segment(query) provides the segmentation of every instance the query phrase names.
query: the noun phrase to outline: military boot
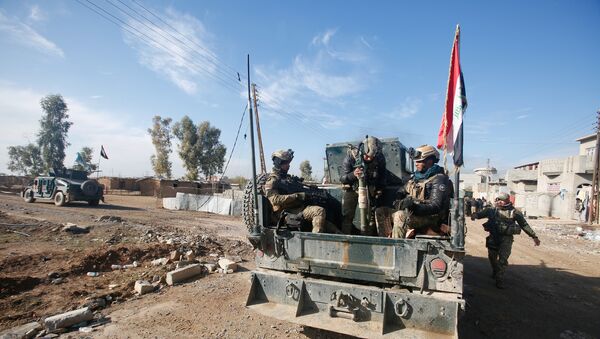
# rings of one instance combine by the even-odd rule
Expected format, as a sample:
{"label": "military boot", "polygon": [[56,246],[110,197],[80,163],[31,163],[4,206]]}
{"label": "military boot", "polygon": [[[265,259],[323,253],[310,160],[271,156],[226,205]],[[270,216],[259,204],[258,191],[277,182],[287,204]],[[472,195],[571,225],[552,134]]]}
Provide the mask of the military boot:
{"label": "military boot", "polygon": [[505,288],[504,285],[503,279],[496,279],[496,287],[499,289],[503,289]]}

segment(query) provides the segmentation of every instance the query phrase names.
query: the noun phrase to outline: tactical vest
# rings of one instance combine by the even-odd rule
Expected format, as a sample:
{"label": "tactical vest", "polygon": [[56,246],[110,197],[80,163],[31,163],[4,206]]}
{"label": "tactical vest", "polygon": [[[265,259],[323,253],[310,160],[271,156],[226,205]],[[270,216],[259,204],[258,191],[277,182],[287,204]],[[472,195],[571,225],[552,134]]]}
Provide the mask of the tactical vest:
{"label": "tactical vest", "polygon": [[407,184],[406,188],[407,194],[417,201],[422,201],[426,200],[426,185],[435,179],[437,175],[436,175],[424,180],[416,182],[414,180],[410,180]]}
{"label": "tactical vest", "polygon": [[[378,159],[374,159],[369,163],[365,163],[364,174],[365,172],[366,184],[371,187],[373,183],[377,182],[378,178],[379,167],[380,165]],[[351,149],[347,151],[351,156],[355,163],[358,156],[358,149]],[[347,189],[351,189],[357,191],[358,189],[358,182],[356,182],[351,185],[343,184],[343,188]],[[372,188],[371,191],[375,191]]]}
{"label": "tactical vest", "polygon": [[515,208],[507,209],[503,209],[495,208],[495,216],[496,222],[498,226],[499,233],[503,235],[515,235],[521,233],[521,227],[517,223],[515,219]]}

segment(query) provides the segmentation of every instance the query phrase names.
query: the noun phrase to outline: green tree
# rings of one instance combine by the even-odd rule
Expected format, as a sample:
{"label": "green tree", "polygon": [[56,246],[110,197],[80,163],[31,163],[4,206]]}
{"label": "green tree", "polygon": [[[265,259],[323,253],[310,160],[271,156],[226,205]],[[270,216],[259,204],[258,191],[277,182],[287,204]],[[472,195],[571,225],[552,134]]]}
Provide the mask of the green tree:
{"label": "green tree", "polygon": [[199,165],[206,178],[210,180],[211,176],[222,172],[225,161],[226,147],[219,141],[221,130],[215,127],[212,127],[208,121],[203,121],[198,127],[199,141],[200,147]]}
{"label": "green tree", "polygon": [[25,146],[8,146],[9,160],[7,167],[10,171],[19,173],[23,175],[36,176],[43,172],[43,161],[42,161],[40,149],[37,145],[31,143]]}
{"label": "green tree", "polygon": [[172,151],[171,144],[171,125],[172,119],[168,118],[162,119],[161,116],[154,116],[152,128],[147,129],[149,134],[150,134],[156,153],[151,156],[151,163],[156,176],[171,178],[172,176],[172,164],[169,160],[169,155]]}
{"label": "green tree", "polygon": [[311,166],[309,161],[307,160],[305,160],[300,163],[300,167],[301,177],[308,181],[311,180],[312,180],[312,166]]}
{"label": "green tree", "polygon": [[73,122],[68,121],[69,115],[67,114],[68,108],[61,95],[48,95],[41,99],[40,103],[44,113],[40,121],[40,130],[37,135],[38,137],[38,144],[40,148],[44,166],[44,170],[48,170],[52,168],[64,168],[65,150],[69,144],[67,141],[67,134]]}
{"label": "green tree", "polygon": [[183,162],[183,164],[186,170],[186,175],[183,177],[187,180],[198,180],[198,165],[201,152],[198,134],[198,129],[190,118],[186,115],[178,122],[173,125],[173,133],[179,141],[179,148],[178,153]]}
{"label": "green tree", "polygon": [[94,150],[92,148],[85,146],[87,147],[83,147],[79,153],[81,156],[84,163],[85,164],[76,163],[73,167],[73,169],[83,171],[94,172],[97,168],[97,164],[93,163],[92,159]]}

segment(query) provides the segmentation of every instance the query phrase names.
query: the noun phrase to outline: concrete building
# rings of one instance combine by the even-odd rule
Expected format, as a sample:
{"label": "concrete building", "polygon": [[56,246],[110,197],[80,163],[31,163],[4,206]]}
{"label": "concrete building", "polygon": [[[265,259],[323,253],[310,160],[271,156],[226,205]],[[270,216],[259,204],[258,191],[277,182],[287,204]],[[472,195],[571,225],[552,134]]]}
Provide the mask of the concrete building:
{"label": "concrete building", "polygon": [[522,209],[528,215],[532,216],[555,217],[568,220],[572,219],[579,220],[580,214],[575,209],[576,198],[585,196],[591,185],[593,170],[593,159],[595,148],[596,134],[583,137],[576,140],[580,143],[579,154],[559,159],[548,159],[518,166],[506,173],[506,180],[510,193],[515,196],[515,206]]}

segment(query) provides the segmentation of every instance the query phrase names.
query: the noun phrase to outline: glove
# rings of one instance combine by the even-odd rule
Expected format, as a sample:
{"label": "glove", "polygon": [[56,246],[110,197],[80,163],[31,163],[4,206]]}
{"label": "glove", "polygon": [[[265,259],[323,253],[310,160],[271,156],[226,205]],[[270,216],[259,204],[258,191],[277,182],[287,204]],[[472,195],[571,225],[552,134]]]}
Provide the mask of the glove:
{"label": "glove", "polygon": [[415,204],[413,199],[409,196],[408,196],[403,199],[398,201],[396,201],[395,206],[398,210],[410,209]]}
{"label": "glove", "polygon": [[473,222],[476,218],[475,215],[471,215],[471,217],[470,217]]}
{"label": "glove", "polygon": [[306,201],[306,199],[307,197],[305,192],[300,192],[295,194],[297,199],[301,201]]}

